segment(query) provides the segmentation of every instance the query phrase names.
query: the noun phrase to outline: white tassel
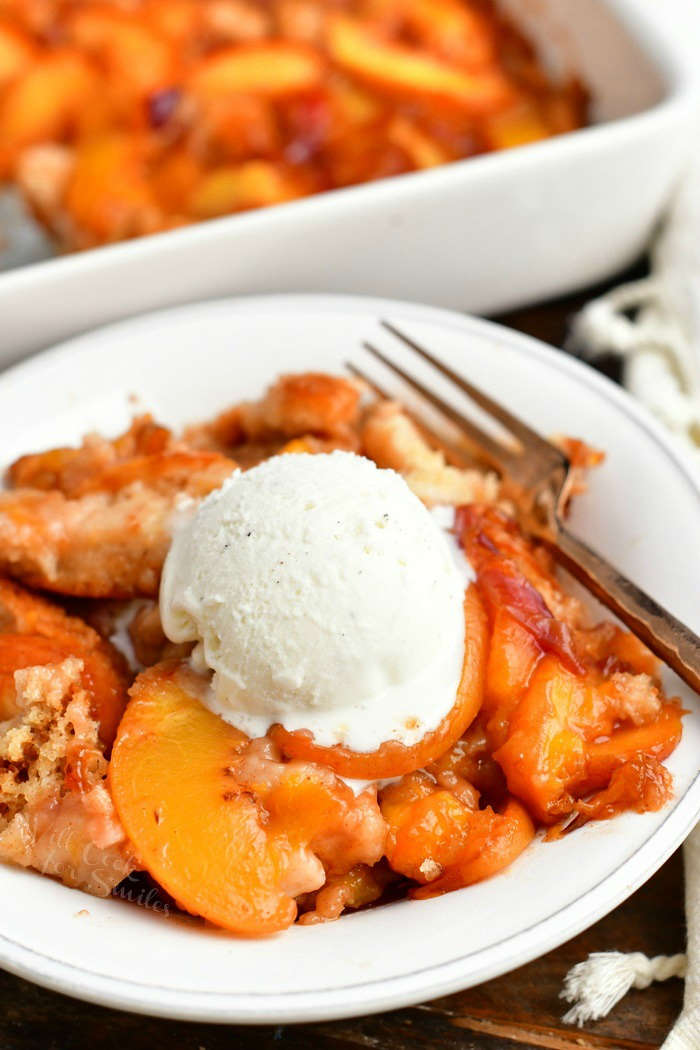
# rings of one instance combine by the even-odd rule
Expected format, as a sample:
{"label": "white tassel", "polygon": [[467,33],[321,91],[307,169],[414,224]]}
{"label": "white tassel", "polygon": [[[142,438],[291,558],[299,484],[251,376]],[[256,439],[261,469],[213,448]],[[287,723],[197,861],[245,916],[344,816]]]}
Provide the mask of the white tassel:
{"label": "white tassel", "polygon": [[[695,358],[696,345],[689,340],[683,321],[673,313],[671,288],[660,278],[651,278],[623,286],[586,305],[573,322],[569,346],[589,360],[607,352],[615,353],[625,361],[624,384],[632,395],[642,401],[672,432],[678,446],[700,463],[700,354]],[[624,313],[631,309],[639,311],[633,322]],[[700,286],[698,292],[700,313]]]}
{"label": "white tassel", "polygon": [[686,972],[686,956],[682,954],[649,958],[641,953],[622,953],[613,951],[592,953],[585,961],[574,966],[566,976],[560,998],[575,1005],[562,1017],[565,1023],[581,1026],[588,1021],[593,1021],[606,1016],[631,988],[644,989],[655,981],[663,981],[673,977],[684,977]]}
{"label": "white tassel", "polygon": [[583,351],[590,359],[606,353],[625,355],[638,349],[641,343],[658,342],[663,346],[668,335],[668,331],[662,331],[660,339],[656,326],[646,323],[641,331],[638,321],[631,321],[625,315],[625,311],[642,309],[657,304],[660,296],[660,283],[654,279],[648,278],[613,289],[605,295],[586,304],[573,320],[570,337],[572,348]]}

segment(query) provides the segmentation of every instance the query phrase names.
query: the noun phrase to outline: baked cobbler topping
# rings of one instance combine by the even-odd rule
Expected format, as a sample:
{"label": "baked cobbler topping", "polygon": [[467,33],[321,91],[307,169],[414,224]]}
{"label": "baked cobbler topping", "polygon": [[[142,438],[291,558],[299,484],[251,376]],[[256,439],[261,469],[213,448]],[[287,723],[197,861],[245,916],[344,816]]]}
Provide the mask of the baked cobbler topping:
{"label": "baked cobbler topping", "polygon": [[[84,891],[106,895],[133,871],[144,870],[179,907],[239,934],[259,934],[336,918],[344,911],[403,896],[421,898],[467,886],[503,870],[529,846],[539,828],[551,838],[623,811],[660,809],[672,794],[672,777],[663,763],[681,739],[682,709],[661,687],[658,661],[632,634],[609,622],[596,623],[559,577],[549,554],[522,530],[508,485],[482,466],[433,448],[400,405],[375,398],[349,379],[314,373],[280,377],[260,400],[236,405],[178,435],[146,416],[113,441],[90,434],[81,446],[26,455],[11,466],[0,502],[0,685],[0,859],[44,872]],[[578,440],[564,439],[578,467],[572,498],[601,456]]]}

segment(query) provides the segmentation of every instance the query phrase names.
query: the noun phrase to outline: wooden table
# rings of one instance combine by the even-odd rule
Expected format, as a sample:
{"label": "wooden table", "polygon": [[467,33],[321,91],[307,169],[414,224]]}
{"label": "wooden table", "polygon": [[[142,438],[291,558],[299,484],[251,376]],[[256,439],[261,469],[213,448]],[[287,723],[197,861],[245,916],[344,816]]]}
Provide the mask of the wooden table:
{"label": "wooden table", "polygon": [[[640,950],[650,955],[683,951],[684,939],[681,857],[676,853],[652,879],[628,901],[588,931],[528,966],[474,989],[412,1008],[365,1018],[314,1025],[251,1028],[170,1022],[140,1017],[85,1004],[46,991],[0,971],[0,1050],[223,1050],[316,1048],[320,1050],[370,1050],[517,1050],[522,1047],[549,1050],[650,1050],[660,1045],[681,1008],[682,984],[675,979],[642,992],[631,992],[608,1019],[587,1026],[584,1031],[564,1025],[560,1020],[564,1007],[557,997],[568,968],[595,950]],[[570,315],[590,293],[511,314],[500,320],[555,345],[562,345]],[[613,362],[603,362],[604,370],[615,376]]]}

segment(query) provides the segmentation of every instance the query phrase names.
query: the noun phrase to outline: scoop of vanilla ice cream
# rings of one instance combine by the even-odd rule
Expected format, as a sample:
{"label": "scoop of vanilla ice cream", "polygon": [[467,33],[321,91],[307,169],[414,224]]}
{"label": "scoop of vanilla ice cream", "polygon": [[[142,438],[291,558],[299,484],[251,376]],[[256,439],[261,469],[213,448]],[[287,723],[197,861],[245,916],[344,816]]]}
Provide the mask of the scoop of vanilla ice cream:
{"label": "scoop of vanilla ice cream", "polygon": [[203,502],[192,516],[177,529],[164,568],[160,597],[161,616],[166,635],[175,642],[195,641],[194,666],[214,672],[207,705],[225,720],[252,736],[261,736],[277,721],[289,730],[308,729],[323,747],[341,743],[361,752],[373,751],[390,738],[410,746],[438,725],[454,704],[464,656],[465,627],[463,607],[465,581],[442,529],[397,473],[377,468],[373,462],[350,453],[337,452],[327,455],[289,454],[275,457],[246,472],[237,472]]}

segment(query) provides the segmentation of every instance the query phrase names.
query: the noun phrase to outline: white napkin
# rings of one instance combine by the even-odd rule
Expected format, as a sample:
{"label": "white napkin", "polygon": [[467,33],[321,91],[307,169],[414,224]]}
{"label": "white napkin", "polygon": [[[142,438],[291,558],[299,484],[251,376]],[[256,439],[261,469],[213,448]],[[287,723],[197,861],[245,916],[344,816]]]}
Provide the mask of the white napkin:
{"label": "white napkin", "polygon": [[[700,477],[700,157],[683,182],[651,254],[651,274],[648,279],[628,284],[589,304],[575,320],[572,342],[588,357],[611,351],[623,356],[625,386],[668,426],[679,449],[687,456]],[[649,959],[640,953],[598,952],[573,968],[566,979],[562,997],[573,1005],[563,1020],[580,1025],[606,1015],[631,987],[645,988],[655,980],[686,976],[684,1010],[661,1050],[700,1050],[700,823],[684,844],[687,930],[687,955]]]}
{"label": "white napkin", "polygon": [[624,385],[670,428],[680,446],[691,456],[700,472],[700,158],[690,170],[678,191],[667,220],[651,253],[652,272],[648,279],[626,285],[587,305],[573,324],[572,341],[590,357],[606,352],[616,352],[624,357]]}

